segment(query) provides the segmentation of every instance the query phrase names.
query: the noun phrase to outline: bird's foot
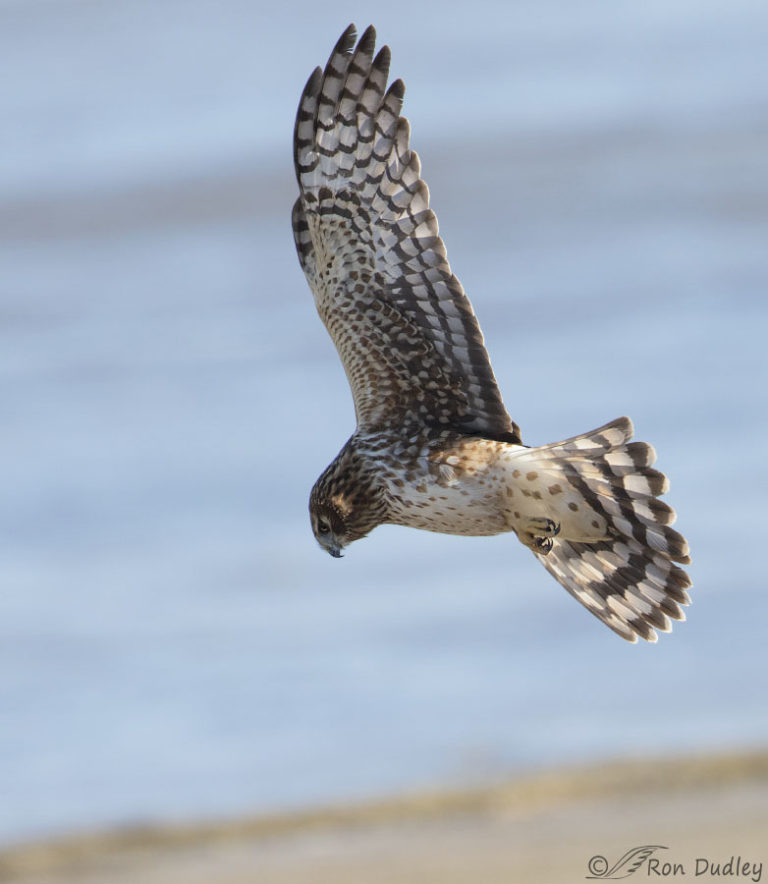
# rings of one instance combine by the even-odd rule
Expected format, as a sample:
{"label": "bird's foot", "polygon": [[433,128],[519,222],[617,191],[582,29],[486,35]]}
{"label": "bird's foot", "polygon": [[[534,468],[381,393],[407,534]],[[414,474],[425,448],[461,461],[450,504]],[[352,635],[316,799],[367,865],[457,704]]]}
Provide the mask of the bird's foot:
{"label": "bird's foot", "polygon": [[518,530],[518,536],[521,542],[540,555],[546,555],[552,550],[554,543],[553,538],[559,534],[561,528],[560,524],[547,517],[530,517],[524,521],[523,525]]}

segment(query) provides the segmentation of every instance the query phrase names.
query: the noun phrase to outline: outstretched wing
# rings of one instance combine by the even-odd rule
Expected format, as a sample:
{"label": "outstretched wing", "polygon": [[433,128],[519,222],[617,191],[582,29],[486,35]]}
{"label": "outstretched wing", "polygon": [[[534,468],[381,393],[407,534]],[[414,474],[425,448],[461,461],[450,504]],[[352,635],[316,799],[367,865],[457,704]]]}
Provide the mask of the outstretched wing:
{"label": "outstretched wing", "polygon": [[419,158],[409,147],[409,123],[400,114],[404,92],[400,79],[387,86],[390,52],[385,45],[374,58],[375,30],[369,26],[355,47],[356,30],[351,24],[337,42],[324,71],[318,67],[308,80],[299,104],[294,135],[294,157],[300,194],[293,210],[293,228],[298,254],[320,314],[338,350],[352,390],[359,429],[370,430],[394,426],[449,427],[519,443],[519,431],[505,410],[472,307],[460,284],[450,269],[434,212],[429,209],[427,185],[421,180]]}

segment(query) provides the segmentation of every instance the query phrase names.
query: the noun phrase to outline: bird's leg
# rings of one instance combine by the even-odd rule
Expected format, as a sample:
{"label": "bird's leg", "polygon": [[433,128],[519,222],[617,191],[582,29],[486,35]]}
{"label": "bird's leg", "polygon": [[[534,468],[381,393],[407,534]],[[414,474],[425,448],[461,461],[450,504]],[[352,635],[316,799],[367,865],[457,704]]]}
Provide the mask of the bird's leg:
{"label": "bird's leg", "polygon": [[561,525],[548,517],[529,517],[525,519],[517,530],[517,535],[521,542],[535,552],[541,555],[547,555],[553,547],[553,538],[559,534]]}

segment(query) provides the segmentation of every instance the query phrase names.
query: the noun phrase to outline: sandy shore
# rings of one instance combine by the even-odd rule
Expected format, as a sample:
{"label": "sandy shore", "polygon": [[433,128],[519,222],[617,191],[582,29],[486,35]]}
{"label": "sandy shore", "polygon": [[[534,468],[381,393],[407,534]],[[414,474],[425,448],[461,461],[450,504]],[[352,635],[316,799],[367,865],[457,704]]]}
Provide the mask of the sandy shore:
{"label": "sandy shore", "polygon": [[[482,882],[486,884],[517,882],[574,882],[605,871],[636,846],[655,848],[635,873],[638,879],[768,881],[768,752],[698,759],[633,762],[546,774],[490,788],[418,795],[348,807],[249,819],[222,824],[174,826],[103,833],[8,849],[0,854],[0,881],[30,884],[183,884],[252,884],[377,884],[387,882]],[[614,872],[614,877],[628,873],[629,865]]]}

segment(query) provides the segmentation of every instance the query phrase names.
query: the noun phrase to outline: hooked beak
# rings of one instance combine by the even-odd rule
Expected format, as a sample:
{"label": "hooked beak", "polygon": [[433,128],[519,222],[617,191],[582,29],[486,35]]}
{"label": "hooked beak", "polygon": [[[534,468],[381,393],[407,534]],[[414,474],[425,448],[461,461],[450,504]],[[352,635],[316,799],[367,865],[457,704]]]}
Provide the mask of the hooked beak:
{"label": "hooked beak", "polygon": [[336,544],[332,544],[325,548],[331,556],[335,558],[339,558],[343,557],[340,546]]}

